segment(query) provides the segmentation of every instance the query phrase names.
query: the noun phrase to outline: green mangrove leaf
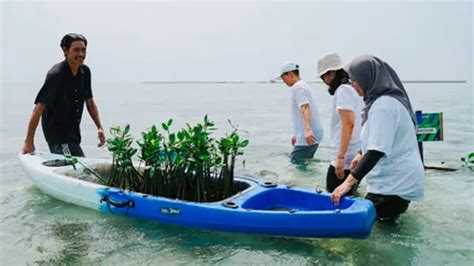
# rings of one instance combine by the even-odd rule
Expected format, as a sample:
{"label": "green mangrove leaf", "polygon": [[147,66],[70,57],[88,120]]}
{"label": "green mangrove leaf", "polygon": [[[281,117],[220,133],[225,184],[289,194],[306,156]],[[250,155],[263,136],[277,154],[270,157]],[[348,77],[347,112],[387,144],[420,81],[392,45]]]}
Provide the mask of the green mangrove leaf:
{"label": "green mangrove leaf", "polygon": [[472,152],[468,155],[468,159],[470,163],[474,163],[474,152]]}
{"label": "green mangrove leaf", "polygon": [[237,144],[239,140],[239,136],[238,135],[234,135],[233,137],[232,135],[232,140],[233,144]]}
{"label": "green mangrove leaf", "polygon": [[183,133],[181,131],[177,133],[177,136],[180,142],[181,141],[185,138],[183,137],[185,137]]}
{"label": "green mangrove leaf", "polygon": [[176,137],[174,133],[173,133],[169,135],[169,139],[171,143],[174,143],[176,139]]}
{"label": "green mangrove leaf", "polygon": [[129,133],[130,129],[130,125],[128,123],[125,127],[124,131],[123,132],[123,136],[127,135]]}
{"label": "green mangrove leaf", "polygon": [[240,143],[240,147],[243,148],[247,146],[248,146],[249,142],[249,140],[245,140]]}
{"label": "green mangrove leaf", "polygon": [[118,125],[111,127],[109,130],[112,136],[113,135],[118,134],[120,131],[120,126]]}

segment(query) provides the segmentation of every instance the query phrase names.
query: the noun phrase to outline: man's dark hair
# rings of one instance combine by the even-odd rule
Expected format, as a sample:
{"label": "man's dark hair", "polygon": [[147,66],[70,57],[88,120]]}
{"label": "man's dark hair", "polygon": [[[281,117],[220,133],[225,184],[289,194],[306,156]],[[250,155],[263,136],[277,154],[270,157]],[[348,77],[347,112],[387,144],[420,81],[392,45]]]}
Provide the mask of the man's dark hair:
{"label": "man's dark hair", "polygon": [[349,84],[349,75],[345,71],[344,69],[340,69],[336,71],[335,77],[329,86],[328,91],[331,94],[329,95],[334,95],[335,92],[338,87],[342,84]]}
{"label": "man's dark hair", "polygon": [[74,33],[68,33],[70,34],[66,34],[62,39],[60,43],[60,47],[63,48],[69,49],[71,45],[74,41],[82,41],[86,44],[84,45],[87,46],[87,40],[83,35]]}

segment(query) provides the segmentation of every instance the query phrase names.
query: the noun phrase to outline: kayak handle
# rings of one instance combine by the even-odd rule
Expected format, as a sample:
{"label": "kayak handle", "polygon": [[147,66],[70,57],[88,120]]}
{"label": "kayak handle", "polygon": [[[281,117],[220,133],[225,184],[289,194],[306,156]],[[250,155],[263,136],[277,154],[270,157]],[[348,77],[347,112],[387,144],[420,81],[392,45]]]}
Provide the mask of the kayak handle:
{"label": "kayak handle", "polygon": [[265,188],[272,188],[277,186],[277,184],[273,182],[269,181],[265,182],[260,185]]}
{"label": "kayak handle", "polygon": [[129,200],[122,202],[118,202],[111,199],[110,198],[108,195],[104,195],[100,201],[101,204],[104,201],[111,205],[116,207],[119,208],[130,207],[134,207],[135,205],[134,201],[133,200]]}
{"label": "kayak handle", "polygon": [[230,201],[227,201],[222,203],[223,205],[224,206],[230,208],[235,209],[239,207],[238,204],[237,204],[234,202]]}

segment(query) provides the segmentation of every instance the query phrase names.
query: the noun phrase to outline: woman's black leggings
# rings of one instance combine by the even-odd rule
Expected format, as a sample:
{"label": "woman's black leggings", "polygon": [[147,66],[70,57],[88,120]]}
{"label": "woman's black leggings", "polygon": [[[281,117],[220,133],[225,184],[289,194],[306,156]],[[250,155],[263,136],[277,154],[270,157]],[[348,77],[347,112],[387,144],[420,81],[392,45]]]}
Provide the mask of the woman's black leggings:
{"label": "woman's black leggings", "polygon": [[407,209],[410,201],[404,199],[398,196],[394,195],[384,195],[380,194],[368,193],[365,198],[372,201],[376,209],[377,217],[380,221],[394,221],[398,218],[400,214],[404,213]]}

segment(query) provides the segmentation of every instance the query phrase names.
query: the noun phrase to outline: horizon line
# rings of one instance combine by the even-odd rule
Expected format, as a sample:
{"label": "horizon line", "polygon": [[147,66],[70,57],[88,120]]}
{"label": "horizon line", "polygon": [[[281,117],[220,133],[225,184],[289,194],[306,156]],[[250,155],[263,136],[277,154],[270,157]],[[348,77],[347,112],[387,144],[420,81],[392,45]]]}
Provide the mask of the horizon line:
{"label": "horizon line", "polygon": [[[232,81],[219,80],[215,81],[142,81],[141,84],[265,84],[282,83],[282,81],[277,81],[273,80],[267,81]],[[446,84],[457,83],[467,83],[467,80],[403,80],[402,83],[416,83],[420,84],[427,83],[425,84],[442,83]],[[324,83],[321,81],[317,81],[311,80],[313,81],[307,81],[307,83]]]}

